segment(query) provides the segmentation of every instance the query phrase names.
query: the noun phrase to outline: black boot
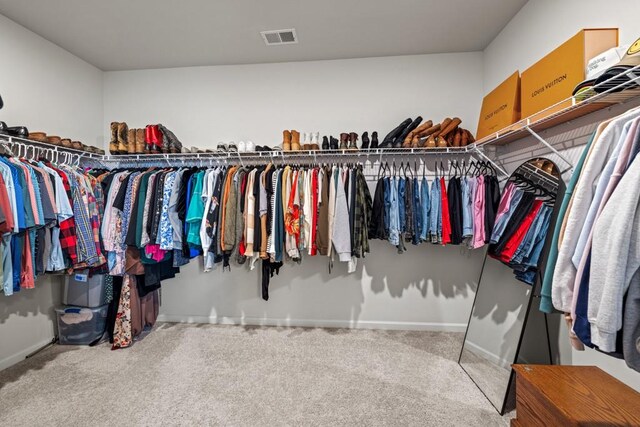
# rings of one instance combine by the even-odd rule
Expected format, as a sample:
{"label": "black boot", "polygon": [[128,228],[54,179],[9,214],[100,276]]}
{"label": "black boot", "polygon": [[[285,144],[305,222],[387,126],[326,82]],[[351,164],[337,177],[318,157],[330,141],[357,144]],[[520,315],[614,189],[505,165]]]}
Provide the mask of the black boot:
{"label": "black boot", "polygon": [[375,132],[372,132],[372,135],[370,147],[372,149],[377,149],[379,146],[378,138],[378,134],[377,131],[373,131]]}
{"label": "black boot", "polygon": [[361,148],[364,149],[368,149],[369,147],[370,140],[369,139],[368,132],[364,132],[362,135],[362,144]]}
{"label": "black boot", "polygon": [[389,148],[393,147],[394,142],[399,135],[404,131],[404,129],[412,123],[412,119],[408,118],[390,132],[385,137],[380,145],[380,148]]}
{"label": "black boot", "polygon": [[326,150],[330,149],[330,145],[327,136],[323,136],[322,149],[322,150]]}
{"label": "black boot", "polygon": [[410,125],[406,127],[402,133],[395,139],[393,146],[393,148],[401,148],[403,145],[404,141],[408,134],[416,128],[422,121],[422,117],[418,116]]}
{"label": "black boot", "polygon": [[335,138],[331,136],[330,137],[330,149],[333,150],[338,150],[339,146],[338,144],[338,140]]}

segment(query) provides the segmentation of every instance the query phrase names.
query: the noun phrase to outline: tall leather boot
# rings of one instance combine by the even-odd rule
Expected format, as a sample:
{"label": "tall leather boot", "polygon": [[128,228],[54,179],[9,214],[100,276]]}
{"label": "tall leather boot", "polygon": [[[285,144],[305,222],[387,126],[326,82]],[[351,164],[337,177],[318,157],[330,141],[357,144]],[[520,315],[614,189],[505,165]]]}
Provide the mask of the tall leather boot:
{"label": "tall leather boot", "polygon": [[395,140],[404,130],[408,126],[412,123],[412,119],[408,118],[387,134],[379,146],[381,148],[392,148]]}
{"label": "tall leather boot", "polygon": [[283,145],[282,147],[283,151],[291,151],[291,143],[292,135],[290,131],[288,130],[284,130],[283,133]]}
{"label": "tall leather boot", "polygon": [[370,147],[371,149],[375,149],[379,148],[378,135],[377,131],[373,131],[372,134]]}
{"label": "tall leather boot", "polygon": [[151,139],[151,125],[147,125],[145,128],[145,137],[144,141],[145,145],[144,150],[144,154],[151,154],[151,150],[153,145]]}
{"label": "tall leather boot", "polygon": [[362,143],[361,148],[364,149],[369,149],[370,140],[368,134],[368,132],[364,132],[362,135]]}
{"label": "tall leather boot", "polygon": [[118,150],[119,154],[127,154],[128,150],[127,151],[128,128],[127,123],[118,123],[117,134],[117,142]]}
{"label": "tall leather boot", "polygon": [[145,133],[144,129],[136,129],[135,146],[135,153],[138,154],[144,154],[145,152]]}
{"label": "tall leather boot", "polygon": [[416,128],[422,121],[422,117],[418,116],[410,125],[406,127],[400,135],[396,137],[393,146],[395,148],[410,148],[411,145],[409,140],[406,145],[404,142],[408,134]]}
{"label": "tall leather boot", "polygon": [[323,136],[322,149],[322,150],[326,150],[330,149],[330,146],[329,141],[327,136]]}
{"label": "tall leather boot", "polygon": [[300,134],[297,130],[292,130],[291,133],[291,150],[294,151],[300,151],[302,147],[301,148],[300,141]]}
{"label": "tall leather boot", "polygon": [[332,136],[330,136],[330,149],[333,150],[338,150],[339,146],[338,143],[338,139],[337,139]]}
{"label": "tall leather boot", "polygon": [[358,150],[357,141],[358,140],[358,136],[356,133],[352,132],[349,135],[349,144],[348,149],[351,150]]}
{"label": "tall leather boot", "polygon": [[151,125],[151,129],[152,141],[153,145],[151,149],[152,154],[160,154],[162,150],[162,145],[163,137],[162,133],[161,133],[158,125]]}
{"label": "tall leather boot", "polygon": [[348,149],[349,139],[349,134],[347,133],[341,133],[340,136],[340,144],[339,148],[340,150],[344,150]]}
{"label": "tall leather boot", "polygon": [[127,138],[127,154],[131,155],[136,153],[135,152],[135,138],[136,136],[135,129],[128,129]]}
{"label": "tall leather boot", "polygon": [[117,122],[111,122],[110,126],[111,134],[111,139],[109,143],[109,150],[111,155],[115,155],[119,154],[118,147],[118,127],[119,123]]}
{"label": "tall leather boot", "polygon": [[167,134],[165,130],[166,130],[162,124],[158,124],[158,129],[160,132],[161,140],[160,151],[165,154],[169,153],[170,146],[170,142]]}

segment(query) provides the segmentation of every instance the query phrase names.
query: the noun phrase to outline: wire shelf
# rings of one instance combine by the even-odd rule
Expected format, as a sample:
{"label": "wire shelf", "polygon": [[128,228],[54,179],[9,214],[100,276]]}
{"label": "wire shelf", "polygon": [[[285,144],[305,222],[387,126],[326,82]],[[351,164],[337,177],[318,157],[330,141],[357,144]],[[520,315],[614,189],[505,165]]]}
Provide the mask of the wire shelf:
{"label": "wire shelf", "polygon": [[52,160],[60,160],[62,155],[68,161],[76,160],[79,162],[89,160],[100,162],[104,156],[96,153],[91,153],[86,151],[63,147],[28,139],[2,134],[0,134],[0,143],[9,149],[16,155],[20,156],[29,154],[31,149],[34,157],[46,157]]}
{"label": "wire shelf", "polygon": [[211,164],[261,164],[271,162],[278,164],[311,164],[328,163],[369,162],[381,161],[385,159],[390,160],[397,158],[420,158],[430,156],[463,155],[474,153],[477,148],[472,144],[464,147],[427,148],[391,148],[355,150],[311,150],[289,151],[231,152],[180,153],[176,154],[148,154],[126,155],[112,155],[102,156],[101,160],[103,164],[137,165],[141,166],[152,165],[177,165],[194,166]]}
{"label": "wire shelf", "polygon": [[530,135],[530,129],[538,132],[617,104],[621,104],[640,99],[640,88],[629,89],[628,86],[635,84],[640,86],[640,65],[629,69],[593,87],[606,90],[583,100],[578,96],[572,96],[500,130],[476,141],[476,145],[480,146],[489,145],[505,145]]}

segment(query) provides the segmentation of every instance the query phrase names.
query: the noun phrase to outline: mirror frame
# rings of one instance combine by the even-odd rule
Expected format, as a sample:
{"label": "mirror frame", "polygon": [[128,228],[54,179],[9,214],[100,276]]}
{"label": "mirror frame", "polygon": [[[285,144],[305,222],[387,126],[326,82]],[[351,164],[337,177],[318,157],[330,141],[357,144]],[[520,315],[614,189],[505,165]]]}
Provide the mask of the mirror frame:
{"label": "mirror frame", "polygon": [[[564,183],[561,177],[561,172],[556,163],[549,159],[544,157],[535,157],[521,163],[509,177],[507,181],[511,178],[516,171],[525,164],[529,164],[538,160],[553,162],[554,169],[557,173],[558,186],[551,218],[551,222],[547,232],[543,249],[538,262],[539,267],[535,277],[535,281],[527,299],[525,312],[513,360],[510,365],[516,364],[519,359],[522,347],[527,331],[531,329],[529,320],[534,299],[539,299],[543,276],[543,271],[546,264],[552,239],[550,237],[554,233],[557,211],[560,205],[560,198],[564,193]],[[513,388],[515,384],[515,371],[511,368],[509,374],[509,379],[506,386],[500,407],[498,408],[472,376],[461,363],[467,336],[480,290],[487,260],[490,257],[486,248],[484,258],[477,285],[473,303],[471,308],[467,325],[458,360],[459,365],[497,411],[502,415],[504,415]],[[544,324],[549,363],[553,365],[553,357],[551,349],[551,343],[549,331],[549,324],[547,314],[541,312],[544,319]]]}

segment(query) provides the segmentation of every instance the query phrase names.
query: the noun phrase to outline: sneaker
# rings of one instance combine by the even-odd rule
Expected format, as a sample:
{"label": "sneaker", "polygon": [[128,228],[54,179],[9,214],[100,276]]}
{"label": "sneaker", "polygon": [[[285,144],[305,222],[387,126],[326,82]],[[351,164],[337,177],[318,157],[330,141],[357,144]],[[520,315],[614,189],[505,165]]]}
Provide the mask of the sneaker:
{"label": "sneaker", "polygon": [[237,151],[242,153],[247,151],[246,148],[246,143],[243,141],[239,141],[238,145],[237,146]]}
{"label": "sneaker", "polygon": [[252,152],[256,150],[255,144],[252,141],[248,140],[250,141],[246,141],[245,146],[246,144],[246,151],[248,152]]}
{"label": "sneaker", "polygon": [[222,143],[218,143],[217,147],[217,151],[223,153],[224,153],[228,152],[228,148],[226,144]]}
{"label": "sneaker", "polygon": [[238,153],[238,148],[234,142],[232,140],[228,145],[228,151],[231,153]]}

